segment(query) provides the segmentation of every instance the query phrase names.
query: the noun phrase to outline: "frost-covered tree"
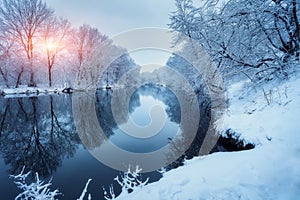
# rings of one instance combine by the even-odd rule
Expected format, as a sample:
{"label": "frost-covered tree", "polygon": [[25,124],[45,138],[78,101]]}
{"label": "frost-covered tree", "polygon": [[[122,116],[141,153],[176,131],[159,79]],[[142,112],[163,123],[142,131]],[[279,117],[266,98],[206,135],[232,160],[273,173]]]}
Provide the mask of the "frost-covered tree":
{"label": "frost-covered tree", "polygon": [[108,37],[100,33],[98,29],[96,28],[91,27],[90,25],[85,24],[81,26],[80,26],[76,33],[76,37],[74,38],[76,53],[78,59],[79,67],[83,64],[83,62],[91,58],[92,55],[94,51],[98,48],[99,48],[99,43],[103,42],[104,40],[108,39]]}
{"label": "frost-covered tree", "polygon": [[172,29],[180,32],[193,39],[205,48],[211,56],[221,71],[228,75],[233,75],[239,73],[244,74],[254,82],[273,79],[275,77],[279,77],[283,78],[287,77],[291,69],[295,69],[299,64],[299,33],[300,2],[296,0],[256,0],[252,1],[242,0],[231,0],[225,1],[211,0],[207,0],[198,7],[193,6],[190,0],[176,0],[177,11],[173,12],[170,17],[171,21],[169,25]]}
{"label": "frost-covered tree", "polygon": [[15,40],[20,46],[28,62],[26,66],[25,65],[21,65],[17,80],[16,86],[20,86],[19,85],[21,81],[21,77],[25,70],[28,65],[30,74],[29,86],[35,86],[36,84],[34,76],[34,57],[35,37],[37,33],[41,30],[42,26],[53,14],[53,10],[49,9],[46,4],[41,0],[2,0],[0,8],[0,19],[9,33],[11,38]]}
{"label": "frost-covered tree", "polygon": [[193,5],[193,4],[192,0],[175,0],[175,4],[177,8],[177,10],[173,12],[170,18],[172,23],[170,25],[171,28],[175,30],[180,32],[189,37],[192,37],[192,32],[197,31],[194,26],[195,19],[197,19],[197,10]]}
{"label": "frost-covered tree", "polygon": [[[74,67],[76,71],[77,75],[77,83],[75,80],[75,87],[80,88],[86,84],[90,84],[93,82],[98,80],[100,74],[99,68],[104,66],[105,61],[103,60],[109,59],[110,55],[114,53],[112,42],[108,37],[103,34],[96,28],[94,28],[89,25],[82,25],[79,29],[74,31],[73,36],[71,40],[73,43],[71,51],[74,57],[75,61]],[[83,79],[89,79],[85,80],[85,84],[82,83]],[[80,85],[82,86],[78,86],[79,82],[81,82]]]}
{"label": "frost-covered tree", "polygon": [[[12,47],[13,43],[13,40],[9,39],[5,30],[2,23],[0,23],[0,29],[4,31],[0,31],[0,74],[3,80],[3,83],[7,86],[5,87],[9,87],[8,74],[6,66],[7,66],[7,62],[9,58],[11,53],[10,51]],[[1,81],[0,83],[1,85]]]}
{"label": "frost-covered tree", "polygon": [[45,45],[47,65],[48,77],[49,85],[51,88],[53,84],[52,71],[54,64],[56,63],[57,57],[63,50],[66,50],[66,46],[65,44],[70,34],[71,29],[71,25],[69,21],[61,18],[53,17],[52,19],[47,21],[44,29],[42,33],[42,38]]}

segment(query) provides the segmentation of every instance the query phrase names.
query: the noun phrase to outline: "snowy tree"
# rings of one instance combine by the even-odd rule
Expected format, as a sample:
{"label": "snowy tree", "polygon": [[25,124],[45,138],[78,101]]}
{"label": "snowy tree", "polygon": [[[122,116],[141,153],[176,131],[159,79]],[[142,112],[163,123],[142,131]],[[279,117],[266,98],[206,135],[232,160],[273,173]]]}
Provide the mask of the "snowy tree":
{"label": "snowy tree", "polygon": [[229,76],[242,73],[255,82],[272,79],[276,77],[285,78],[290,72],[292,66],[299,66],[299,14],[299,1],[295,0],[283,0],[277,1],[269,0],[265,1],[261,0],[250,1],[244,0],[239,1],[235,0],[224,1],[212,0],[207,0],[199,7],[194,7],[190,0],[184,0],[182,1],[176,0],[177,11],[172,13],[170,27],[174,30],[178,31],[193,39],[203,46],[211,56],[221,71]]}
{"label": "snowy tree", "polygon": [[178,9],[174,12],[172,12],[170,19],[172,23],[170,24],[170,28],[172,28],[172,29],[180,32],[189,37],[192,37],[191,33],[195,31],[195,30],[193,26],[193,22],[194,22],[196,16],[197,10],[193,5],[193,4],[192,0],[175,0],[175,4],[177,8]]}
{"label": "snowy tree", "polygon": [[94,51],[98,48],[99,48],[99,44],[109,38],[108,37],[100,33],[98,29],[94,28],[89,25],[83,24],[85,25],[80,26],[76,33],[76,37],[74,38],[76,46],[75,46],[77,58],[78,58],[79,68],[83,63],[83,62],[89,59],[91,59],[91,57]]}
{"label": "snowy tree", "polygon": [[0,63],[1,61],[0,68],[0,75],[1,75],[5,85],[7,86],[5,87],[9,87],[7,69],[6,70],[4,66],[8,65],[7,64],[7,60],[9,59],[10,55],[10,49],[11,49],[13,44],[13,40],[9,39],[5,30],[4,29],[6,28],[4,28],[2,23],[0,23],[0,30],[1,28],[0,35]]}
{"label": "snowy tree", "polygon": [[51,20],[48,20],[44,30],[43,29],[42,36],[43,42],[45,43],[45,47],[47,58],[47,67],[48,75],[49,85],[51,88],[53,84],[52,71],[53,67],[56,62],[57,57],[59,53],[65,50],[66,46],[64,42],[66,41],[69,35],[71,30],[71,26],[70,22],[64,19],[60,18],[53,17]]}
{"label": "snowy tree", "polygon": [[[10,37],[14,39],[21,46],[26,57],[29,65],[30,77],[29,86],[35,86],[36,84],[34,76],[34,45],[35,37],[38,32],[42,27],[43,24],[53,15],[53,11],[47,7],[46,3],[45,3],[40,0],[3,0],[0,9],[0,19],[5,25],[9,33],[10,33]],[[21,77],[25,70],[25,66],[22,65],[18,75],[16,86],[19,86],[21,79]]]}
{"label": "snowy tree", "polygon": [[[96,28],[94,28],[89,25],[82,25],[79,29],[74,31],[71,40],[73,44],[70,51],[74,58],[73,70],[77,71],[76,72],[77,81],[75,81],[74,85],[77,89],[81,87],[86,84],[91,84],[91,82],[97,81],[100,75],[99,71],[100,67],[103,67],[105,62],[104,60],[110,58],[110,52],[115,51],[111,48],[113,47],[112,42],[108,37],[104,35]],[[89,81],[85,81],[85,84],[82,83],[83,79],[87,79],[88,77]],[[97,84],[93,83],[94,87]],[[81,86],[79,86],[79,81],[80,83]]]}
{"label": "snowy tree", "polygon": [[[85,69],[90,67],[96,70],[93,65],[97,65],[107,58],[109,60],[111,52],[119,55],[119,49],[113,46],[111,40],[97,29],[87,25],[83,25],[77,29],[72,29],[71,25],[67,20],[54,16],[54,11],[46,6],[43,0],[3,0],[0,5],[0,63],[1,61],[0,71],[1,85],[19,87],[22,83],[26,83],[30,86],[34,86],[48,83],[50,87],[61,85],[65,87],[73,87],[76,85],[74,80],[78,74],[85,74],[87,69]],[[99,73],[87,73],[92,74],[94,80],[97,80]],[[115,69],[116,77],[121,72]]]}

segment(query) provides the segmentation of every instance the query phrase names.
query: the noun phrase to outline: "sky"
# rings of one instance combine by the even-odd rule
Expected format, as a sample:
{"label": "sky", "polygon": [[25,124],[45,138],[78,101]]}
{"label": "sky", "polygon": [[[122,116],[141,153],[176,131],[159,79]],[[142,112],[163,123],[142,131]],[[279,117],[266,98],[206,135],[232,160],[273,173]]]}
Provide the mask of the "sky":
{"label": "sky", "polygon": [[103,33],[111,37],[125,31],[137,28],[148,27],[158,27],[167,28],[167,24],[169,23],[169,14],[175,10],[174,0],[46,0],[47,5],[55,10],[56,15],[66,18],[75,26],[77,27],[85,23],[98,28]]}
{"label": "sky", "polygon": [[[45,0],[48,6],[54,9],[57,16],[68,19],[74,27],[78,27],[84,24],[88,24],[99,29],[100,32],[112,38],[120,33],[139,28],[148,27],[168,28],[169,18],[171,12],[176,10],[175,4],[175,0]],[[152,51],[146,50],[139,50],[141,51],[129,52],[135,63],[141,66],[148,66],[142,69],[143,72],[152,71],[155,67],[150,69],[150,64],[155,64],[161,66],[165,66],[166,63],[170,56],[171,55],[157,50]]]}

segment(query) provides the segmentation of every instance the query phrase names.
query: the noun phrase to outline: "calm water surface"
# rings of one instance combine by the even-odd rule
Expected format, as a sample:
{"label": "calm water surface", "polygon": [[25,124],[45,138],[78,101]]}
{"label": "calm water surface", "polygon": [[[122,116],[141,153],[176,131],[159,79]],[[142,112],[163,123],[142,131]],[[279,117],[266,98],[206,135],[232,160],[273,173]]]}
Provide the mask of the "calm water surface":
{"label": "calm water surface", "polygon": [[[72,114],[72,95],[53,95],[33,97],[11,98],[0,97],[0,199],[8,200],[13,199],[21,192],[16,186],[13,179],[9,178],[9,174],[18,174],[25,165],[26,171],[38,172],[41,179],[49,180],[51,177],[53,181],[52,189],[58,188],[63,195],[59,196],[59,199],[71,200],[79,197],[89,177],[93,179],[89,186],[88,191],[94,199],[104,199],[102,187],[108,188],[112,183],[117,194],[120,189],[113,179],[122,172],[106,166],[92,156],[82,143],[76,131]],[[130,100],[129,107],[130,112],[129,115],[130,119],[140,126],[144,126],[150,123],[149,110],[155,105],[160,105],[165,111],[167,117],[164,128],[155,136],[148,139],[140,139],[129,136],[119,129],[113,118],[111,108],[111,99],[113,90],[98,90],[95,96],[96,100],[96,111],[99,123],[103,129],[105,133],[114,144],[125,150],[138,153],[148,152],[157,150],[167,144],[180,128],[180,105],[175,95],[169,90],[161,86],[145,85],[135,91]],[[192,149],[197,149],[203,137],[201,133],[205,130],[204,124],[199,130],[198,136],[192,144],[193,148],[189,150],[190,157],[197,152]],[[162,176],[157,172],[152,172],[143,174],[144,179],[150,176],[150,182],[156,181]],[[202,110],[203,115],[207,112]]]}

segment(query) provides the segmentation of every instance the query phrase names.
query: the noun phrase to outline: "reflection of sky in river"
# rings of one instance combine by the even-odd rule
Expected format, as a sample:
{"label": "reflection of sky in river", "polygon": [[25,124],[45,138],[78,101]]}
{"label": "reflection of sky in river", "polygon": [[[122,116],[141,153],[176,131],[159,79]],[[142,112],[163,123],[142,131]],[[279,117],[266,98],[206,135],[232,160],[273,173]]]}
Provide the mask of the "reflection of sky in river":
{"label": "reflection of sky in river", "polygon": [[[137,153],[144,153],[157,150],[163,147],[167,144],[169,140],[168,138],[173,138],[177,133],[179,129],[179,125],[176,123],[171,121],[166,112],[167,117],[163,127],[160,132],[156,135],[152,137],[143,139],[139,138],[135,138],[126,134],[122,130],[118,129],[113,129],[114,135],[110,136],[110,140],[116,145],[125,150]],[[152,107],[158,105],[165,110],[169,107],[162,101],[158,100],[151,96],[147,96],[139,95],[140,105],[134,109],[129,118],[136,124],[140,126],[147,126],[151,123],[151,119],[149,114]]]}
{"label": "reflection of sky in river", "polygon": [[140,126],[145,126],[151,123],[151,118],[149,114],[152,107],[156,105],[158,105],[165,110],[166,108],[166,106],[162,101],[156,100],[151,96],[139,96],[140,101],[142,106],[135,108],[133,112],[130,115],[130,120],[131,120],[135,123]]}

